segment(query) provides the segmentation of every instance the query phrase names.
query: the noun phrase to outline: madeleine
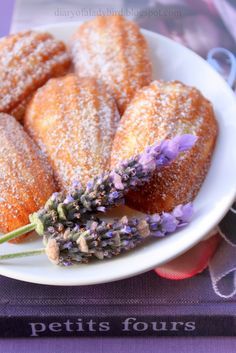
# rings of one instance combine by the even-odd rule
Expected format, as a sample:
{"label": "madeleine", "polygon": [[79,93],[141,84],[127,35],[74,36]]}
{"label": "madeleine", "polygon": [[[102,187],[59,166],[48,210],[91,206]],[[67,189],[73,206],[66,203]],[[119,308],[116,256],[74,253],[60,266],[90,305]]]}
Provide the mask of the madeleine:
{"label": "madeleine", "polygon": [[150,85],[139,90],[129,105],[121,119],[114,141],[111,158],[111,166],[113,167],[122,160],[141,152],[148,146],[158,141],[178,135],[189,133],[198,136],[198,140],[190,151],[181,155],[169,166],[165,167],[159,172],[154,174],[150,182],[137,190],[129,193],[127,197],[127,203],[132,207],[145,212],[152,213],[172,210],[177,204],[186,203],[194,199],[200,188],[203,182],[208,170],[214,148],[218,130],[217,124],[211,103],[195,88],[187,86],[180,82],[176,81],[171,82],[157,81],[153,81]]}
{"label": "madeleine", "polygon": [[69,189],[73,181],[77,181],[83,184],[95,176],[106,170],[109,166],[110,155],[114,136],[120,118],[114,98],[110,94],[106,86],[102,83],[93,78],[79,78],[74,74],[68,74],[67,76],[49,80],[46,85],[39,89],[32,100],[27,109],[24,122],[26,129],[47,156],[52,166],[55,178],[58,184],[61,189]]}
{"label": "madeleine", "polygon": [[[53,179],[52,172],[47,160],[38,147],[28,135],[20,124],[12,116],[2,113],[0,113],[0,205],[0,232],[5,233],[9,232],[29,223],[29,215],[43,206],[50,196],[56,189]],[[23,236],[11,242],[18,242],[22,240]]]}
{"label": "madeleine", "polygon": [[7,36],[0,40],[0,112],[11,114],[18,120],[22,120],[27,105],[35,91],[46,82],[49,78],[53,77],[60,76],[66,73],[70,65],[70,59],[63,42],[56,40],[51,34],[32,31],[27,31]]}
{"label": "madeleine", "polygon": [[122,114],[136,91],[140,88],[150,83],[151,79],[152,71],[146,40],[135,23],[126,19],[122,16],[101,16],[84,23],[78,28],[71,41],[71,49],[73,61],[76,71],[79,76],[91,76],[99,79],[106,83],[116,99],[120,113]]}

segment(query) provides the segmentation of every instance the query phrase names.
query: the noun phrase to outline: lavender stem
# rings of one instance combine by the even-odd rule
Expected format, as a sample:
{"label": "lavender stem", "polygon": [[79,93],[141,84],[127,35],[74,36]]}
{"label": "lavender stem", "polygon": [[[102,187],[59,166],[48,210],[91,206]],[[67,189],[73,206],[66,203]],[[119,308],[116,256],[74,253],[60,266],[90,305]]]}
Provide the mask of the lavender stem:
{"label": "lavender stem", "polygon": [[107,258],[111,258],[136,247],[139,244],[149,237],[163,237],[174,232],[178,229],[188,224],[193,214],[193,208],[191,203],[177,206],[172,212],[151,215],[141,219],[135,218],[129,219],[125,216],[118,220],[108,223],[98,218],[87,220],[86,225],[82,227],[78,224],[74,223],[72,229],[69,228],[62,232],[55,231],[53,234],[46,232],[43,238],[45,248],[3,255],[0,256],[0,260],[5,260],[9,259],[36,255],[46,253],[50,261],[58,265],[65,266],[71,265],[75,263],[86,263],[95,258],[102,260]]}
{"label": "lavender stem", "polygon": [[34,250],[30,251],[31,250],[27,251],[14,253],[4,254],[6,255],[0,255],[0,260],[6,260],[15,258],[19,258],[24,257],[38,255],[45,253],[45,248],[41,248],[41,249]]}
{"label": "lavender stem", "polygon": [[35,224],[31,224],[31,223],[27,225],[26,225],[11,232],[7,233],[7,234],[0,237],[0,244],[1,244],[12,239],[16,238],[29,232],[34,230],[35,228]]}
{"label": "lavender stem", "polygon": [[73,188],[69,194],[59,193],[54,193],[46,203],[45,207],[34,213],[29,216],[31,224],[11,232],[0,238],[0,243],[13,239],[34,229],[39,235],[43,235],[49,228],[53,231],[58,230],[61,232],[76,223],[84,224],[92,215],[101,212],[106,212],[109,208],[125,203],[125,196],[128,191],[137,187],[148,181],[151,177],[154,171],[163,167],[171,163],[181,152],[189,150],[194,144],[197,138],[194,135],[188,135],[177,136],[172,139],[163,141],[159,144],[155,144],[146,148],[146,150],[141,154],[122,162],[118,167],[111,171],[96,177],[92,180],[88,182],[86,187],[74,183]]}
{"label": "lavender stem", "polygon": [[172,233],[178,229],[188,224],[193,214],[193,208],[191,204],[177,206],[172,212],[151,215],[140,219],[134,218],[129,219],[125,216],[118,220],[108,223],[98,218],[96,219],[87,221],[85,227],[81,228],[77,225],[72,229],[68,229],[62,233],[56,232],[53,234],[45,233],[44,238],[44,242],[46,245],[46,253],[49,259],[55,264],[64,266],[71,265],[75,263],[86,263],[94,258],[102,259],[111,258],[135,247],[142,242],[148,237],[156,237],[160,238]]}

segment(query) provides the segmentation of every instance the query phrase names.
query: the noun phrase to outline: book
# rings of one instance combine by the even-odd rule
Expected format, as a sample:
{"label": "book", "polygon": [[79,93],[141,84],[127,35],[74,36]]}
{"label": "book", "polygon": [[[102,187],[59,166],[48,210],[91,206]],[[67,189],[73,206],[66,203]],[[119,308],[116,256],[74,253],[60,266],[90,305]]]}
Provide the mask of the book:
{"label": "book", "polygon": [[235,322],[236,314],[235,298],[226,300],[218,297],[212,290],[209,276],[207,271],[193,278],[181,281],[171,281],[160,278],[152,271],[132,278],[100,285],[76,287],[49,286],[26,283],[0,276],[0,337],[64,337],[100,336],[104,337],[119,336],[171,336],[175,337],[182,336],[234,336],[236,332]]}

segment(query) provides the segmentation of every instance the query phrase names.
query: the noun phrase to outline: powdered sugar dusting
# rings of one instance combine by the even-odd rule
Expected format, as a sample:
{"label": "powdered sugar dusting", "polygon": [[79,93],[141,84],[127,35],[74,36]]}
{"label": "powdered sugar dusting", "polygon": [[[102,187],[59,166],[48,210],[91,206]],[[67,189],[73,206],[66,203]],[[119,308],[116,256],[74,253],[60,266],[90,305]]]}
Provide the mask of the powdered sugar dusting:
{"label": "powdered sugar dusting", "polygon": [[141,210],[151,212],[158,212],[164,210],[169,210],[179,203],[186,203],[193,199],[200,187],[203,181],[208,169],[217,133],[217,125],[211,104],[201,94],[197,89],[185,85],[176,81],[171,82],[155,81],[148,86],[143,88],[137,93],[128,107],[120,122],[114,143],[111,160],[113,166],[119,163],[122,159],[127,158],[134,154],[140,153],[145,147],[163,139],[186,133],[197,135],[199,138],[192,150],[183,154],[173,163],[154,176],[150,182],[143,188],[135,192],[130,193],[128,199],[130,205]]}
{"label": "powdered sugar dusting", "polygon": [[59,185],[63,188],[69,188],[73,180],[77,180],[83,183],[108,168],[111,149],[113,139],[119,120],[119,114],[114,100],[109,94],[105,85],[92,78],[83,78],[79,79],[73,74],[69,74],[63,78],[53,79],[49,81],[45,86],[38,90],[27,111],[25,121],[27,129],[48,157],[53,167],[54,173]]}
{"label": "powdered sugar dusting", "polygon": [[0,114],[0,138],[1,142],[0,147],[0,192],[1,196],[0,209],[0,231],[6,232],[28,223],[28,217],[31,212],[36,211],[39,207],[43,206],[47,199],[55,189],[52,176],[52,171],[47,161],[41,152],[26,133],[21,125],[12,117],[6,114]]}
{"label": "powdered sugar dusting", "polygon": [[136,90],[150,83],[151,79],[151,64],[148,55],[148,48],[145,40],[136,24],[127,20],[121,16],[110,16],[108,17],[98,17],[81,25],[75,34],[72,40],[72,56],[77,73],[81,76],[91,76],[96,77],[104,81],[112,91],[117,100],[120,111],[123,112]]}
{"label": "powdered sugar dusting", "polygon": [[21,102],[25,100],[39,87],[52,77],[64,74],[70,65],[70,59],[63,43],[53,38],[50,34],[44,33],[39,33],[32,31],[28,31],[6,37],[0,42],[0,111],[9,113],[13,111],[15,115],[21,117],[24,111]]}

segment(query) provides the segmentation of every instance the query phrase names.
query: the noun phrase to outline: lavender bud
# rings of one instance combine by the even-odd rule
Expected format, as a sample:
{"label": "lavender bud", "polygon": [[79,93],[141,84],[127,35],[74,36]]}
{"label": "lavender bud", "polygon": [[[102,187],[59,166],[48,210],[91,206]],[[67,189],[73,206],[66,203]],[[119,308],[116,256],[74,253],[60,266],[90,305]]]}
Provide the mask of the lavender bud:
{"label": "lavender bud", "polygon": [[110,258],[135,247],[146,238],[151,236],[156,237],[162,237],[174,232],[178,228],[187,224],[186,219],[189,221],[192,214],[192,204],[178,206],[170,213],[165,212],[149,216],[144,219],[133,218],[129,219],[125,216],[119,220],[108,223],[98,218],[94,221],[88,220],[86,224],[83,228],[76,229],[77,233],[73,233],[75,228],[66,230],[67,233],[66,240],[61,233],[50,235],[46,232],[43,239],[46,244],[46,252],[49,258],[52,262],[63,266],[69,263],[86,263],[91,259],[95,257],[101,259]]}
{"label": "lavender bud", "polygon": [[[74,189],[67,195],[60,193],[54,193],[44,208],[30,216],[30,221],[36,225],[36,230],[40,236],[47,231],[48,227],[56,227],[59,221],[65,228],[70,227],[75,222],[85,223],[92,215],[97,213],[97,211],[104,212],[110,208],[125,203],[125,196],[128,191],[137,187],[148,181],[151,177],[154,170],[159,169],[168,164],[177,157],[179,153],[187,150],[192,147],[196,140],[196,137],[191,135],[182,135],[169,140],[165,140],[160,143],[147,147],[143,153],[127,160],[121,163],[118,167],[111,171],[100,175],[88,182],[86,188],[82,187],[76,182],[73,183]],[[189,218],[188,213],[192,216],[186,205],[186,209],[177,210],[176,212],[184,212],[187,223]],[[166,222],[166,227],[174,227],[174,224],[170,225],[170,220]]]}

